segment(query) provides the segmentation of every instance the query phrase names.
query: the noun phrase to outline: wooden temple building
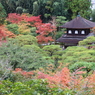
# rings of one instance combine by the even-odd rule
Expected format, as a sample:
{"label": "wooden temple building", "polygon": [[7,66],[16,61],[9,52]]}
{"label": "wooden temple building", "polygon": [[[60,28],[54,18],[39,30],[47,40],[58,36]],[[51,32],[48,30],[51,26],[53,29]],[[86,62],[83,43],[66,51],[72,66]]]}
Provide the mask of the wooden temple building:
{"label": "wooden temple building", "polygon": [[77,17],[69,22],[68,22],[63,25],[59,27],[64,28],[68,29],[67,30],[67,33],[62,35],[58,40],[57,38],[57,42],[63,43],[65,47],[70,46],[74,46],[78,44],[78,42],[88,37],[89,36],[93,36],[94,35],[93,32],[90,32],[90,28],[91,30],[94,26],[95,28],[95,23],[90,21],[86,19],[81,17],[82,16],[77,16]]}

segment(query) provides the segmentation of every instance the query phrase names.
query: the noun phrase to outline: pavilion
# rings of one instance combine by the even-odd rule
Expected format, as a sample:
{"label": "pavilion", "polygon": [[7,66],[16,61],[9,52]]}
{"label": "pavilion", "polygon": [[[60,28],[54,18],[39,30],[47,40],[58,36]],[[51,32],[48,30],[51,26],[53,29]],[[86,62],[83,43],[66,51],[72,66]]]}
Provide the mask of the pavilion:
{"label": "pavilion", "polygon": [[68,29],[67,30],[67,33],[62,35],[58,40],[57,38],[57,42],[63,43],[65,47],[69,46],[73,46],[78,44],[79,41],[81,41],[86,38],[90,36],[93,36],[94,35],[93,32],[90,32],[90,28],[91,30],[94,26],[95,28],[95,22],[90,21],[80,16],[77,16],[76,18],[68,22],[61,26],[59,27],[64,28]]}

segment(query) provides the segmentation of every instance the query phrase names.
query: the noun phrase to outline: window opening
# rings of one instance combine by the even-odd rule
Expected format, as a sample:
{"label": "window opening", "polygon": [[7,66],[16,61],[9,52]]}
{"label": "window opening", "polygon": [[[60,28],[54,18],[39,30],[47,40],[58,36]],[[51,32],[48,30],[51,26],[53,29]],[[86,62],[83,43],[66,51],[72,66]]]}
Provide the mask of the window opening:
{"label": "window opening", "polygon": [[78,34],[78,32],[79,31],[75,30],[75,34]]}
{"label": "window opening", "polygon": [[72,31],[70,30],[69,29],[68,34],[72,34]]}
{"label": "window opening", "polygon": [[85,34],[85,31],[83,30],[82,29],[81,34]]}

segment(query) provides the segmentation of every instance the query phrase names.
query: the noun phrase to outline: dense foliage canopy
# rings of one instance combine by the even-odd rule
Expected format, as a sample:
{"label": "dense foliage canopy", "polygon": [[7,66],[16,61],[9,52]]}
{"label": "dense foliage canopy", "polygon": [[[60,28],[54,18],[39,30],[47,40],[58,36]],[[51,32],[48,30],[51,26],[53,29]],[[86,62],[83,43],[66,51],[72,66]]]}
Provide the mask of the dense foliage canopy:
{"label": "dense foliage canopy", "polygon": [[0,4],[0,25],[3,24],[6,17],[7,16],[6,11],[3,6],[1,2]]}
{"label": "dense foliage canopy", "polygon": [[89,0],[35,0],[37,1],[33,0],[26,0],[28,1],[24,0],[1,0],[1,2],[3,5],[7,13],[14,13],[16,12],[20,14],[23,13],[29,13],[35,15],[35,16],[40,15],[41,15],[41,19],[46,22],[47,21],[50,19],[51,19],[52,16],[64,16],[68,19],[70,20],[72,16],[72,18],[73,18],[77,16],[79,11],[81,16],[82,15],[84,17],[88,18],[90,15],[91,11],[90,7],[91,5],[91,1]]}
{"label": "dense foliage canopy", "polygon": [[[94,36],[90,37],[88,37],[82,41],[79,42],[78,46],[70,46],[63,50],[62,49],[59,43],[56,43],[56,39],[60,37],[64,32],[65,34],[65,29],[60,28],[59,26],[63,25],[65,23],[78,15],[79,12],[81,16],[82,16],[86,18],[90,18],[91,8],[90,10],[91,1],[89,0],[35,0],[0,0],[0,95],[95,95],[95,38]],[[93,27],[93,31],[95,35],[95,31]]]}

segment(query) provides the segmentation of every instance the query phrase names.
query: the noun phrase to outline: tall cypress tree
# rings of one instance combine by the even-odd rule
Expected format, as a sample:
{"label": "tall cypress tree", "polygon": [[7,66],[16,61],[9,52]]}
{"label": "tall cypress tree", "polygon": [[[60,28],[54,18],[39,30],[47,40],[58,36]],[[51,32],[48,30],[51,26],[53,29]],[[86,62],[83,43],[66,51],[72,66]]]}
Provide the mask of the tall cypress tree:
{"label": "tall cypress tree", "polygon": [[36,16],[40,14],[38,14],[39,6],[37,1],[36,0],[33,4],[33,10],[32,14]]}

